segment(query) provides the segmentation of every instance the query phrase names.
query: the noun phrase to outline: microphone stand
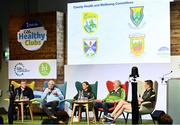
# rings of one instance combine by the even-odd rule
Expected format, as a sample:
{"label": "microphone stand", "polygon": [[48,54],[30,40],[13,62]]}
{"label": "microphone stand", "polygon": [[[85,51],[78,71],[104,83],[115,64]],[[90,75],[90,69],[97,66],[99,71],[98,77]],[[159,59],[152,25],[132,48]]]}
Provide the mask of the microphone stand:
{"label": "microphone stand", "polygon": [[139,118],[139,110],[138,105],[137,90],[137,83],[136,78],[139,77],[138,70],[139,69],[135,66],[133,66],[131,72],[132,73],[128,76],[132,78],[131,82],[132,88],[132,99],[131,103],[132,111],[132,124],[138,124]]}
{"label": "microphone stand", "polygon": [[138,124],[139,118],[139,110],[138,105],[137,90],[137,82],[135,77],[133,77],[131,82],[132,88],[132,99],[131,103],[132,109],[132,124]]}
{"label": "microphone stand", "polygon": [[161,84],[163,84],[164,78],[164,74],[163,77],[161,79]]}
{"label": "microphone stand", "polygon": [[9,100],[8,114],[8,122],[9,124],[13,124],[13,116],[14,106],[15,94],[14,90],[14,86],[10,84],[9,86],[9,90],[10,96],[9,94],[10,97],[9,98],[10,102]]}
{"label": "microphone stand", "polygon": [[163,84],[164,78],[164,76],[166,76],[172,73],[174,71],[170,71],[169,73],[163,75],[163,77],[161,79],[161,84]]}

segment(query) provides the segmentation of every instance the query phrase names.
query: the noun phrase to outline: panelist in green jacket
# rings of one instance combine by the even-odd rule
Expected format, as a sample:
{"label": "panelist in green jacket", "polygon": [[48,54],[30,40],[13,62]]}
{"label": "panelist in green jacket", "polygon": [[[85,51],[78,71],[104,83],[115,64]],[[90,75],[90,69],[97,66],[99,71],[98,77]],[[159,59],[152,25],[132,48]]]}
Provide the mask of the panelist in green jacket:
{"label": "panelist in green jacket", "polygon": [[95,108],[96,120],[99,121],[98,116],[98,108],[103,108],[104,115],[107,115],[108,113],[108,109],[112,107],[113,107],[115,102],[118,102],[125,99],[125,91],[124,89],[120,87],[121,83],[119,80],[115,80],[113,85],[114,89],[111,91],[109,93],[106,97],[105,99],[104,99],[100,102],[96,101],[98,102],[95,102],[94,107]]}

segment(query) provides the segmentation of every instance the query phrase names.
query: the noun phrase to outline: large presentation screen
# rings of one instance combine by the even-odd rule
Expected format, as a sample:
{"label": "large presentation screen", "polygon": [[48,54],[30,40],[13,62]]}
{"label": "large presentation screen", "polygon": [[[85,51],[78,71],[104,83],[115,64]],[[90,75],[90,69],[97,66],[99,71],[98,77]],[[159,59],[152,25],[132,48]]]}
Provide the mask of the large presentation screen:
{"label": "large presentation screen", "polygon": [[110,64],[133,63],[170,63],[170,13],[169,0],[135,0],[131,1],[115,0],[103,0],[101,1],[82,2],[76,3],[69,3],[68,6],[68,56],[68,65],[89,64]]}

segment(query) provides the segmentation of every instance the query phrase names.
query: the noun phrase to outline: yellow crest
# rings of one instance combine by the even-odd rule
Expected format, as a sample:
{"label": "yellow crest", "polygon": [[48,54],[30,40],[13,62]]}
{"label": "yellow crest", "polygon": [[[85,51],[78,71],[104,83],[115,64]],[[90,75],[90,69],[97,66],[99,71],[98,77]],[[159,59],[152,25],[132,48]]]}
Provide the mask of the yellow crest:
{"label": "yellow crest", "polygon": [[88,33],[92,33],[96,32],[96,31],[98,27],[98,15],[96,13],[90,12],[85,12],[84,14],[83,12],[82,20],[82,24],[84,31]]}

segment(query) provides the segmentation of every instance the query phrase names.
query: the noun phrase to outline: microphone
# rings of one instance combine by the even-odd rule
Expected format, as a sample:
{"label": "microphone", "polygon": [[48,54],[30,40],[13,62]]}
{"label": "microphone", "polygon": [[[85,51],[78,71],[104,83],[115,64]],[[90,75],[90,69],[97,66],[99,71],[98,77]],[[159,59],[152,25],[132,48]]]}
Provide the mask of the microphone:
{"label": "microphone", "polygon": [[170,72],[163,75],[163,77],[168,75],[172,73],[174,71],[171,70]]}
{"label": "microphone", "polygon": [[163,75],[164,76],[160,79],[162,80],[161,83],[163,83],[164,79],[164,77],[172,73],[173,71],[171,69],[171,71]]}
{"label": "microphone", "polygon": [[49,93],[48,91],[48,95],[50,95],[52,93],[53,89],[50,89]]}
{"label": "microphone", "polygon": [[131,77],[135,78],[139,77],[138,70],[139,69],[135,66],[133,66],[131,72],[132,73],[128,76]]}

